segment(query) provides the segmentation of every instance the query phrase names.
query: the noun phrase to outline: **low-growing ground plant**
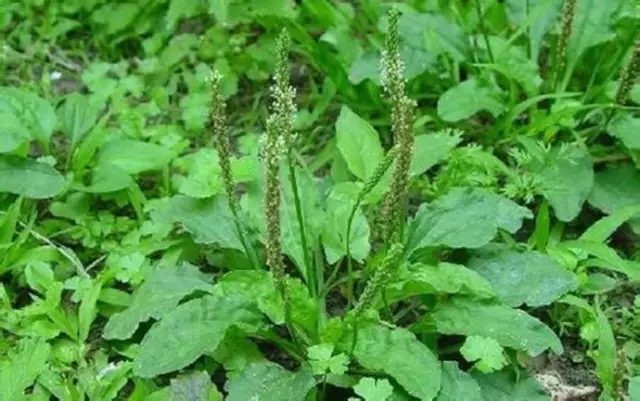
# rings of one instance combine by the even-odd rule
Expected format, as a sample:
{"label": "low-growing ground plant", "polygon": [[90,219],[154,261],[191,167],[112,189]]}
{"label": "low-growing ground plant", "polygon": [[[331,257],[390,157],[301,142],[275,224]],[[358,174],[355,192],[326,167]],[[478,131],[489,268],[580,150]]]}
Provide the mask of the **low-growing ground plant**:
{"label": "low-growing ground plant", "polygon": [[633,2],[588,0],[407,2],[302,0],[228,1],[173,0],[0,1],[0,31],[4,34],[0,60],[0,335],[0,401],[324,401],[526,401],[561,400],[640,401],[640,263],[637,250],[640,217],[638,42],[638,12]]}

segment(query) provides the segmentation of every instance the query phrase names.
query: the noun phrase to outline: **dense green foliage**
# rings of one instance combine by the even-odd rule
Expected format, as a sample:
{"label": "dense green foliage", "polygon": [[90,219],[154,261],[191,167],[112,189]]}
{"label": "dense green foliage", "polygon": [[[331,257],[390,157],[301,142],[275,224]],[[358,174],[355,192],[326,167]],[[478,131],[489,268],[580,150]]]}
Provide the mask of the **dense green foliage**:
{"label": "dense green foliage", "polygon": [[585,400],[640,401],[640,180],[640,90],[635,77],[640,67],[639,4],[634,0],[409,0],[405,2],[308,0],[0,0],[0,401],[324,401],[540,401],[583,394]]}

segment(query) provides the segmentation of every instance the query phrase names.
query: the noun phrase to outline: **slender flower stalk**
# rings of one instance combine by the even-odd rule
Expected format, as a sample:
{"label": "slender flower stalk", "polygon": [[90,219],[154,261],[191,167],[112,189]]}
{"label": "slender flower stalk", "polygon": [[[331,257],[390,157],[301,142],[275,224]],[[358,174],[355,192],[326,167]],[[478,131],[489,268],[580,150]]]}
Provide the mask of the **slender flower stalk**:
{"label": "slender flower stalk", "polygon": [[625,104],[638,76],[638,70],[640,70],[640,38],[636,40],[633,52],[631,57],[627,64],[621,70],[619,84],[615,99],[616,103],[620,105]]}
{"label": "slender flower stalk", "polygon": [[278,123],[276,115],[272,115],[267,119],[266,126],[266,131],[262,153],[265,162],[266,178],[265,203],[265,209],[267,224],[267,236],[266,251],[267,265],[271,270],[277,285],[284,299],[286,300],[286,290],[284,265],[282,257],[280,214],[281,201],[280,180],[279,168],[283,150],[283,143],[278,131]]}
{"label": "slender flower stalk", "polygon": [[222,76],[216,69],[209,78],[212,96],[212,102],[211,117],[213,129],[215,146],[218,153],[218,159],[223,183],[228,200],[228,204],[235,221],[237,231],[247,255],[256,269],[260,267],[253,248],[249,244],[239,218],[239,207],[235,192],[235,181],[234,183],[231,167],[231,151],[227,118],[227,105],[221,91],[221,86]]}
{"label": "slender flower stalk", "polygon": [[382,216],[381,239],[386,243],[398,227],[402,217],[408,191],[409,175],[413,149],[413,139],[412,126],[416,103],[405,94],[406,79],[404,75],[404,64],[400,58],[398,25],[399,13],[398,9],[391,9],[389,16],[389,27],[386,42],[386,48],[382,55],[381,68],[381,80],[384,91],[390,99],[392,106],[392,111],[391,115],[394,140],[398,148],[396,162],[390,190],[386,196],[382,206]]}
{"label": "slender flower stalk", "polygon": [[211,118],[213,127],[215,146],[218,153],[222,180],[229,202],[229,206],[234,216],[238,215],[238,203],[235,194],[235,186],[232,175],[231,166],[231,154],[229,136],[229,131],[227,121],[227,104],[221,92],[221,84],[222,76],[216,69],[208,80],[211,87],[212,97],[212,105]]}
{"label": "slender flower stalk", "polygon": [[299,225],[301,245],[303,249],[304,265],[305,272],[310,294],[315,297],[318,291],[315,281],[315,274],[312,267],[308,244],[308,240],[302,205],[299,194],[293,153],[296,136],[293,131],[293,127],[297,110],[295,102],[296,90],[290,83],[289,53],[290,39],[288,32],[284,28],[277,40],[277,56],[274,83],[271,88],[272,113],[275,117],[276,128],[282,140],[288,168],[288,175],[294,199],[296,215]]}
{"label": "slender flower stalk", "polygon": [[556,47],[556,63],[555,72],[559,78],[564,71],[566,60],[566,56],[569,43],[573,30],[573,26],[576,13],[577,0],[564,0],[562,15],[562,21],[561,32]]}
{"label": "slender flower stalk", "polygon": [[403,246],[397,243],[392,245],[381,264],[376,270],[372,278],[366,286],[355,307],[353,312],[356,317],[360,316],[363,312],[372,306],[376,296],[384,289],[393,275],[397,270],[403,251]]}

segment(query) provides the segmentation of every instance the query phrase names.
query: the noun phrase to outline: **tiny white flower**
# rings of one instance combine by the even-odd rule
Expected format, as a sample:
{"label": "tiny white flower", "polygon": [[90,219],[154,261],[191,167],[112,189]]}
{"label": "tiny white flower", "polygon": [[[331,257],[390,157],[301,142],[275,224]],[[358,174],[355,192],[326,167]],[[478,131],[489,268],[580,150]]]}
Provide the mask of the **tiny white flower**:
{"label": "tiny white flower", "polygon": [[58,80],[62,77],[62,73],[58,71],[54,71],[50,74],[50,78],[52,81],[56,81]]}

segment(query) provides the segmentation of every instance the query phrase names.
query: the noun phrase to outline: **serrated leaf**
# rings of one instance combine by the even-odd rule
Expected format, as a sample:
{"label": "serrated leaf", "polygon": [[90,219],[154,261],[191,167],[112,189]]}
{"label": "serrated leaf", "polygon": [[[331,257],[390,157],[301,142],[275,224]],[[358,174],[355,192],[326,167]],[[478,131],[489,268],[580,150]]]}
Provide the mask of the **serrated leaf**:
{"label": "serrated leaf", "polygon": [[520,228],[523,219],[532,217],[531,211],[505,198],[478,188],[455,188],[448,194],[430,204],[422,204],[409,226],[407,250],[409,254],[421,248],[437,246],[445,246],[453,248],[479,248],[490,242],[497,233],[499,228],[514,233]]}
{"label": "serrated leaf", "polygon": [[525,351],[532,356],[536,356],[548,349],[560,354],[563,349],[561,342],[554,332],[537,319],[523,311],[498,304],[467,298],[456,297],[438,304],[431,313],[418,323],[418,328],[431,329],[443,334],[472,336],[473,335],[491,338],[495,339],[502,346]]}
{"label": "serrated leaf", "polygon": [[467,373],[459,369],[456,362],[446,361],[442,363],[442,384],[441,389],[436,401],[485,401],[482,396],[480,387],[474,379]]}
{"label": "serrated leaf", "polygon": [[385,294],[387,302],[391,303],[411,297],[423,294],[459,294],[472,295],[482,298],[490,298],[495,296],[490,284],[480,275],[464,266],[443,262],[435,266],[419,263],[413,264],[401,270],[400,274],[386,287]]}
{"label": "serrated leaf", "polygon": [[133,370],[136,375],[149,378],[181,369],[193,362],[205,353],[214,352],[230,327],[237,326],[244,330],[253,331],[261,322],[261,316],[253,307],[253,301],[240,296],[218,295],[211,295],[195,299],[180,305],[163,316],[162,320],[151,328],[142,341],[140,347],[140,353],[135,357]]}
{"label": "serrated leaf", "polygon": [[31,139],[36,139],[47,145],[56,125],[56,115],[54,110],[49,102],[32,93],[15,88],[7,87],[0,87],[0,115],[10,114],[18,118],[22,124],[30,134]]}
{"label": "serrated leaf", "polygon": [[168,165],[174,155],[172,151],[162,146],[146,142],[130,139],[115,139],[102,146],[98,154],[97,165],[115,165],[130,174],[136,174],[147,171],[159,169]]}
{"label": "serrated leaf", "polygon": [[508,371],[502,371],[486,375],[480,374],[473,374],[473,378],[475,379],[482,389],[482,393],[485,400],[498,401],[549,401],[549,395],[545,393],[536,380],[532,377],[517,378],[515,375]]}
{"label": "serrated leaf", "polygon": [[361,180],[366,180],[373,172],[383,156],[383,150],[376,130],[366,121],[353,112],[348,106],[342,106],[336,125],[337,146],[352,173]]}
{"label": "serrated leaf", "polygon": [[316,382],[310,372],[304,370],[296,373],[287,371],[282,367],[271,362],[260,362],[248,366],[239,377],[231,379],[227,384],[228,396],[225,401],[247,401],[251,400],[268,401],[300,401],[304,400],[308,392],[315,386]]}
{"label": "serrated leaf", "polygon": [[499,370],[507,364],[507,361],[504,356],[502,347],[497,341],[492,338],[488,338],[477,336],[468,336],[460,351],[464,358],[469,362],[476,362],[474,366],[481,372],[486,373],[490,373]]}
{"label": "serrated leaf", "polygon": [[[186,178],[180,185],[179,192],[188,196],[195,198],[204,198],[216,195],[223,190],[223,184],[217,151],[210,149],[201,149],[197,153]],[[231,163],[232,177],[235,183],[245,183],[251,181],[257,177],[259,172],[259,167],[256,159],[247,157],[239,159],[232,158]]]}
{"label": "serrated leaf", "polygon": [[340,353],[334,356],[333,354],[334,350],[334,346],[329,343],[325,343],[312,346],[307,348],[307,354],[309,359],[309,363],[312,368],[314,374],[319,375],[330,373],[338,375],[342,375],[347,371],[347,367],[349,363],[349,358],[344,353]]}
{"label": "serrated leaf", "polygon": [[155,270],[143,284],[135,292],[130,306],[125,310],[111,316],[104,329],[103,337],[107,339],[126,339],[132,336],[139,324],[152,318],[157,320],[177,306],[182,298],[196,291],[210,292],[212,287],[206,280],[204,275],[193,265],[185,264],[181,267],[174,269],[167,268]]}
{"label": "serrated leaf", "polygon": [[229,209],[227,198],[220,195],[212,198],[202,199],[195,199],[179,195],[169,199],[166,199],[153,210],[151,214],[153,220],[163,223],[178,223],[194,236],[194,242],[205,244],[217,244],[223,247],[243,251],[244,249],[232,215]]}
{"label": "serrated leaf", "polygon": [[542,180],[542,193],[548,200],[558,218],[562,221],[567,222],[576,218],[580,212],[583,204],[590,192],[594,181],[593,162],[588,150],[582,144],[572,144],[552,149],[541,162],[536,169]]}
{"label": "serrated leaf", "polygon": [[517,307],[525,304],[531,307],[536,307],[550,304],[568,292],[578,288],[578,282],[574,274],[570,272],[555,260],[537,251],[520,252],[503,247],[496,247],[479,251],[468,263],[468,267],[481,275],[488,281],[499,298],[506,304],[513,307]]}
{"label": "serrated leaf", "polygon": [[386,401],[393,393],[393,386],[385,379],[377,379],[365,377],[360,380],[356,386],[353,387],[356,394],[363,398],[364,401]]}
{"label": "serrated leaf", "polygon": [[245,370],[247,366],[253,363],[265,361],[265,357],[262,354],[256,343],[245,335],[239,330],[231,330],[228,331],[224,339],[213,354],[210,354],[213,359],[224,367],[228,378],[235,377],[241,374]]}
{"label": "serrated leaf", "polygon": [[284,324],[284,305],[272,275],[270,272],[261,270],[239,270],[230,272],[221,277],[216,288],[222,293],[230,296],[237,295],[241,295],[247,298],[254,299],[261,311],[267,315],[275,324]]}
{"label": "serrated leaf", "polygon": [[370,323],[359,326],[354,355],[357,360],[364,368],[385,373],[394,379],[411,395],[422,400],[431,400],[435,398],[440,388],[441,374],[440,364],[430,349],[422,343],[408,330],[401,328],[388,328],[375,323]]}
{"label": "serrated leaf", "polygon": [[609,124],[606,131],[612,136],[618,138],[628,148],[634,150],[640,149],[640,135],[637,134],[640,132],[640,119],[636,118],[629,114],[618,114]]}
{"label": "serrated leaf", "polygon": [[[352,209],[355,203],[361,187],[354,183],[342,183],[333,187],[326,202],[326,217],[324,221],[322,234],[321,236],[326,258],[329,264],[333,264],[346,255],[346,249],[347,241],[346,234],[348,222]],[[359,208],[358,208],[354,216],[348,241],[349,243],[351,257],[361,262],[367,257],[370,251],[370,245],[369,241],[370,231],[369,225],[365,217]]]}
{"label": "serrated leaf", "polygon": [[45,369],[50,350],[50,347],[43,339],[24,339],[20,341],[19,348],[15,354],[12,354],[7,358],[0,361],[0,399],[4,401],[23,401],[25,397],[24,391],[27,387],[31,386],[41,372]]}
{"label": "serrated leaf", "polygon": [[189,374],[179,376],[176,378],[171,380],[171,401],[218,401],[222,398],[206,372],[194,372]]}
{"label": "serrated leaf", "polygon": [[[588,202],[594,207],[607,214],[611,214],[625,207],[634,206],[640,204],[640,171],[631,165],[625,164],[623,165],[613,165],[608,167],[604,170],[596,173],[592,190],[588,198]],[[640,215],[637,215],[628,221],[634,232],[640,233]]]}
{"label": "serrated leaf", "polygon": [[482,85],[475,79],[470,79],[451,88],[441,95],[438,101],[437,108],[438,116],[443,120],[449,122],[454,122],[466,119],[474,115],[483,110],[485,110],[495,117],[499,116],[503,112],[505,108],[500,98],[500,94],[497,90]]}
{"label": "serrated leaf", "polygon": [[11,155],[0,155],[0,192],[6,192],[24,196],[28,198],[41,199],[53,197],[60,193],[63,189],[65,185],[65,179],[55,168],[48,164],[38,162],[34,160]]}

